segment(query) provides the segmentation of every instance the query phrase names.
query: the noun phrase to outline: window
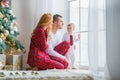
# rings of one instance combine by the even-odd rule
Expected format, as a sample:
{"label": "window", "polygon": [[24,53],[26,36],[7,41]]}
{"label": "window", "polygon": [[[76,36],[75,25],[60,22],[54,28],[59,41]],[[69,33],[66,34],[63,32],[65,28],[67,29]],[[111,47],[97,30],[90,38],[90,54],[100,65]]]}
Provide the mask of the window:
{"label": "window", "polygon": [[[75,25],[75,31],[76,35],[78,33],[82,34],[81,35],[80,41],[76,43],[76,47],[77,47],[76,49],[75,60],[76,58],[75,62],[75,66],[80,67],[78,68],[86,67],[84,66],[89,67],[89,63],[88,48],[88,41],[89,43],[88,39],[89,35],[88,37],[89,32],[88,27],[89,26],[88,23],[89,19],[88,21],[89,13],[89,0],[72,0],[74,1],[70,1],[69,4],[69,13],[70,19],[69,17],[69,22],[73,22]],[[105,0],[100,0],[99,3],[99,7],[97,11],[98,15],[98,25],[99,27],[98,29],[99,33],[98,31],[99,38],[98,36],[99,47],[98,45],[99,50],[98,50],[100,54],[98,54],[99,56],[104,57],[104,59],[102,59],[103,60],[102,64],[100,61],[99,65],[102,66],[103,66],[105,62],[105,53],[104,55],[105,49],[104,51],[105,47],[101,47],[101,45],[106,44],[104,43],[105,41],[105,26],[104,28],[105,24],[105,18],[104,20],[105,14],[105,10],[103,6],[104,5],[102,1],[103,1]],[[98,59],[100,60],[102,60],[100,59]]]}

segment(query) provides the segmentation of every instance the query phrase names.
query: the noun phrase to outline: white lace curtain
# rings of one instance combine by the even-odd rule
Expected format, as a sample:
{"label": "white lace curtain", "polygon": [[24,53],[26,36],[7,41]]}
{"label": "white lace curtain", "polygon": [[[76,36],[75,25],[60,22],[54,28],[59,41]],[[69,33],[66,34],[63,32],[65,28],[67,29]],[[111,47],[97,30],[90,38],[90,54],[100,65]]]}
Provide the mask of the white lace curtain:
{"label": "white lace curtain", "polygon": [[[89,55],[89,60],[90,68],[91,72],[95,75],[105,76],[106,77],[105,75],[101,75],[100,72],[104,73],[103,74],[105,73],[107,69],[106,62],[106,2],[105,4],[106,0],[89,0],[89,11],[88,16],[89,14],[88,19],[88,25],[89,35],[88,33],[89,38],[88,39],[89,46],[88,50],[89,49],[88,53]],[[109,75],[108,72],[107,75]]]}

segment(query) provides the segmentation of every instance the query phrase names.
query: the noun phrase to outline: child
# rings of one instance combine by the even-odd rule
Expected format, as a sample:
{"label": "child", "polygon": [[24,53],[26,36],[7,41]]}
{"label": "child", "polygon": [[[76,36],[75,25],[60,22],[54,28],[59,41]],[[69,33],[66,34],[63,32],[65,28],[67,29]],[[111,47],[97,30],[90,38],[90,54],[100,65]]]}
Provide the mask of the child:
{"label": "child", "polygon": [[67,58],[69,62],[69,68],[74,69],[76,69],[74,65],[75,58],[74,54],[76,54],[74,52],[75,48],[75,44],[74,43],[80,39],[80,34],[78,34],[78,39],[76,39],[74,32],[73,34],[74,28],[74,24],[73,23],[69,23],[67,26],[67,32],[64,34],[63,39],[64,40],[69,42],[70,44],[71,45],[69,50],[67,54],[66,55]]}

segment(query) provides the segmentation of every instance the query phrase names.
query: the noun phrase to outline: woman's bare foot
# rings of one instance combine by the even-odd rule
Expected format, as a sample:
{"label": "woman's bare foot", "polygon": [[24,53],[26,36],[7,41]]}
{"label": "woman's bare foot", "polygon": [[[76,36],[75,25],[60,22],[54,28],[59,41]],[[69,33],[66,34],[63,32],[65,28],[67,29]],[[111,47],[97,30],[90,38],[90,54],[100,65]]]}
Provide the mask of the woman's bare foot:
{"label": "woman's bare foot", "polygon": [[32,68],[28,68],[25,70],[32,70]]}
{"label": "woman's bare foot", "polygon": [[25,69],[27,70],[31,70],[35,71],[39,69],[37,67],[31,68],[32,67]]}
{"label": "woman's bare foot", "polygon": [[31,69],[34,71],[37,71],[38,69],[39,68],[35,67]]}

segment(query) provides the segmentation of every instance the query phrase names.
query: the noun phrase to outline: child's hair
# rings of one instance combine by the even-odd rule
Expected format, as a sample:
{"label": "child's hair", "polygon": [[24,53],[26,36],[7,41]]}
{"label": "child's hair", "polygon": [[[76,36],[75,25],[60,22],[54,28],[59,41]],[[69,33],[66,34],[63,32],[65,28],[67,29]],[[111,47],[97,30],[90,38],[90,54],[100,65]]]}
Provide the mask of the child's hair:
{"label": "child's hair", "polygon": [[74,31],[75,27],[74,23],[70,23],[66,26],[69,27],[67,26],[72,26]]}

